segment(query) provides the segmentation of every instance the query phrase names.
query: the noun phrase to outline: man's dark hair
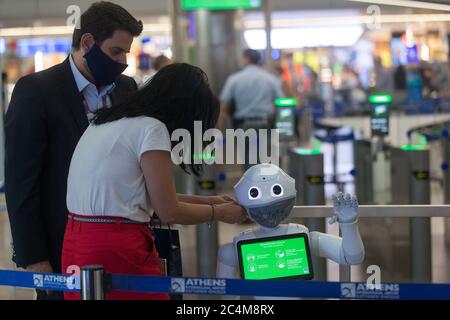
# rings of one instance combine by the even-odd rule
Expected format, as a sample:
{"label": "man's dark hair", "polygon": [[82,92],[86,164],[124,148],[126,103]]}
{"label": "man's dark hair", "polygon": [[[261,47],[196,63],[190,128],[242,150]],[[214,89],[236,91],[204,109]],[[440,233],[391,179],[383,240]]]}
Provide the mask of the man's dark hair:
{"label": "man's dark hair", "polygon": [[159,71],[163,65],[167,64],[170,60],[169,58],[164,55],[159,55],[161,56],[156,57],[153,62],[153,68],[157,71]]}
{"label": "man's dark hair", "polygon": [[248,59],[251,64],[255,64],[256,65],[260,63],[261,57],[260,53],[258,51],[251,49],[245,49],[243,53],[244,57]]}
{"label": "man's dark hair", "polygon": [[80,42],[83,34],[90,33],[93,35],[95,41],[100,44],[105,40],[112,37],[114,32],[118,30],[129,32],[133,37],[137,37],[142,33],[143,27],[142,21],[137,21],[130,13],[120,6],[110,2],[102,1],[93,4],[80,16],[80,28],[74,30],[73,37],[72,47],[78,50],[80,47]]}

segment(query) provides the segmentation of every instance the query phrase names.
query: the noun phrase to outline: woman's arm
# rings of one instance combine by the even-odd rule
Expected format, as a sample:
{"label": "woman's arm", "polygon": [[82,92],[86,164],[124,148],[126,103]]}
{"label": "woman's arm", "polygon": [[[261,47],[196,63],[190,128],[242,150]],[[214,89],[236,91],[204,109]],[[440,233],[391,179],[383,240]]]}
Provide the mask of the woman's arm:
{"label": "woman's arm", "polygon": [[243,208],[234,203],[219,204],[214,206],[214,212],[211,205],[207,204],[195,204],[182,202],[178,199],[172,174],[172,170],[170,153],[166,151],[147,151],[141,157],[141,167],[143,171],[146,182],[147,190],[153,208],[163,223],[174,224],[195,224],[218,220],[230,223],[235,223],[245,221],[245,213]]}
{"label": "woman's arm", "polygon": [[225,195],[211,196],[185,195],[187,194],[177,194],[178,201],[183,202],[195,204],[220,204],[230,202],[235,202],[235,200],[230,197]]}

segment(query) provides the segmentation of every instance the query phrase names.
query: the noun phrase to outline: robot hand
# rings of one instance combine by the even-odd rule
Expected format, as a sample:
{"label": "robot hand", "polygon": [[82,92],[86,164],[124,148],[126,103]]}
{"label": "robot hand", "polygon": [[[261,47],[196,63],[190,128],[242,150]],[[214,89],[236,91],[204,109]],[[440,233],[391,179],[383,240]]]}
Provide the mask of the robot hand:
{"label": "robot hand", "polygon": [[334,215],[329,221],[330,225],[337,221],[340,223],[352,223],[356,221],[358,216],[358,211],[357,213],[358,206],[358,202],[356,196],[352,196],[349,194],[344,195],[341,191],[333,196],[333,203]]}

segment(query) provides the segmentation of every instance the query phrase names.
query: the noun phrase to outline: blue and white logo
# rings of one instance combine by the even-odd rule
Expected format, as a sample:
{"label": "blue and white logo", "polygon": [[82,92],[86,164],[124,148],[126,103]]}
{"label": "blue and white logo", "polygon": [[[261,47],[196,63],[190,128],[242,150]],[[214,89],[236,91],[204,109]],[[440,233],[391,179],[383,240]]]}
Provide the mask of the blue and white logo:
{"label": "blue and white logo", "polygon": [[182,278],[172,278],[171,281],[171,291],[173,292],[180,293],[184,293],[185,291],[185,280]]}
{"label": "blue and white logo", "polygon": [[356,296],[356,287],[355,283],[342,283],[341,286],[341,297],[346,298],[355,298]]}
{"label": "blue and white logo", "polygon": [[66,280],[67,284],[67,288],[70,290],[80,289],[80,276],[78,275],[71,275],[73,276],[69,276]]}
{"label": "blue and white logo", "polygon": [[77,275],[70,276],[55,274],[33,274],[33,283],[35,288],[42,288],[48,290],[67,291],[67,289],[72,290],[79,290],[79,276]]}
{"label": "blue and white logo", "polygon": [[379,300],[384,299],[399,299],[400,295],[400,289],[399,284],[392,284],[388,283],[378,284],[356,283],[341,283],[341,298],[371,299],[375,299]]}
{"label": "blue and white logo", "polygon": [[43,284],[44,280],[43,282],[44,279],[42,274],[34,274],[33,277],[33,282],[36,287],[43,287]]}

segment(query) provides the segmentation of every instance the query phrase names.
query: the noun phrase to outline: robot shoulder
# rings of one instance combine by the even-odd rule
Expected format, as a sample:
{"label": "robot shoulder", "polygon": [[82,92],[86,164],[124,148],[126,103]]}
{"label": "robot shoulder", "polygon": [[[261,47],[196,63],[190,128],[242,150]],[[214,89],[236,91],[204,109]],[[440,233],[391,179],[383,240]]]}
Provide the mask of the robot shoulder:
{"label": "robot shoulder", "polygon": [[309,233],[309,229],[305,226],[300,224],[289,223],[288,226],[288,232],[289,234],[298,233]]}
{"label": "robot shoulder", "polygon": [[248,229],[246,230],[241,232],[234,237],[233,242],[236,247],[237,242],[243,240],[252,239],[256,238],[255,237],[254,233],[252,229]]}

